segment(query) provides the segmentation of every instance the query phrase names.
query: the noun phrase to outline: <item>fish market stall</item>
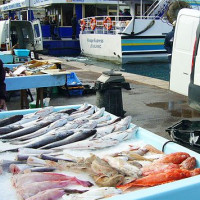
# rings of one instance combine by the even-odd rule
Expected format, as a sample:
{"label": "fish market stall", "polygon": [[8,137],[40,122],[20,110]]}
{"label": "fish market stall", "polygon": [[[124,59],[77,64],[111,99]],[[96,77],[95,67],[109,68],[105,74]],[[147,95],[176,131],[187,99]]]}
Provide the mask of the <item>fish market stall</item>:
{"label": "fish market stall", "polygon": [[[104,108],[98,108],[94,106],[86,103],[82,105],[51,107],[39,109],[9,111],[0,113],[0,143],[1,177],[4,182],[0,181],[1,191],[7,190],[6,194],[0,194],[2,200],[6,200],[12,196],[12,200],[23,199],[33,200],[34,199],[45,199],[42,195],[50,195],[52,199],[88,199],[101,199],[106,198],[116,200],[123,198],[127,200],[141,199],[145,200],[192,199],[199,199],[198,189],[200,186],[200,155],[182,146],[171,142],[157,135],[131,123],[131,117],[128,116],[123,119],[118,118],[109,113],[105,112]],[[4,160],[14,160],[18,162],[23,160],[26,169],[21,170],[16,163],[9,166],[9,170],[15,175],[13,175],[3,170],[3,164]],[[35,171],[39,166],[56,172],[47,172]],[[52,186],[58,179],[60,186],[56,185]],[[43,183],[43,190],[41,188]]]}
{"label": "fish market stall", "polygon": [[10,69],[9,73],[7,73],[5,81],[6,85],[6,90],[9,91],[21,90],[21,108],[28,108],[27,92],[25,91],[31,88],[36,88],[37,93],[36,106],[43,105],[43,88],[45,87],[49,87],[60,86],[65,85],[66,81],[66,74],[69,72],[59,69],[57,69],[57,67],[55,63],[50,63],[47,61],[35,61],[35,60],[24,64],[18,65],[3,65],[6,67]]}

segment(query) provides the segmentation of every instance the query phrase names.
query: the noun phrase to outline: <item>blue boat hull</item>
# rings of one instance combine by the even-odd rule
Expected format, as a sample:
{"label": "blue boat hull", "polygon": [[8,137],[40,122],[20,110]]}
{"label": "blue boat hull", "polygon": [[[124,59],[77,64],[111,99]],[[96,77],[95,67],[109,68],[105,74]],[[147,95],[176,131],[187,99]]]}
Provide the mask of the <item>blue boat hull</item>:
{"label": "blue boat hull", "polygon": [[81,52],[80,48],[80,44],[79,40],[46,40],[44,41],[43,42],[43,47],[44,49],[42,53],[54,56],[79,56]]}

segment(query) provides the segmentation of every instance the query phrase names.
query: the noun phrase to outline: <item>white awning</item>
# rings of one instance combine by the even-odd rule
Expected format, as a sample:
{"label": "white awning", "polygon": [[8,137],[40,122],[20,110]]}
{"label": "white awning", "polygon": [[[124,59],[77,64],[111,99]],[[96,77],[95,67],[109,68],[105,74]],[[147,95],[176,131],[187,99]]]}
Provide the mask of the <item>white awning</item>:
{"label": "white awning", "polygon": [[90,3],[97,4],[95,3],[100,4],[117,4],[118,2],[118,0],[34,0],[33,3],[33,4],[35,7],[40,6],[44,6],[52,4],[60,4],[73,3],[77,3],[81,4]]}
{"label": "white awning", "polygon": [[[19,9],[27,7],[32,7],[33,5],[33,1],[29,0],[31,1],[27,0],[14,0],[9,3],[5,4],[4,4],[0,6],[0,10],[3,12],[6,11]],[[30,6],[29,4],[30,2]]]}

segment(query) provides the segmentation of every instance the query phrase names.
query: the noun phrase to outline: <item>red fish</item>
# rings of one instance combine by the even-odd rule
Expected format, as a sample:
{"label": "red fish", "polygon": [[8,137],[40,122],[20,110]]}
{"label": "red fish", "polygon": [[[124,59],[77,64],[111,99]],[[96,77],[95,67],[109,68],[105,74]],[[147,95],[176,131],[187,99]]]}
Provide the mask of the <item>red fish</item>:
{"label": "red fish", "polygon": [[187,153],[183,152],[176,152],[174,153],[173,153],[166,155],[163,157],[155,161],[155,163],[168,163],[179,164],[181,163],[189,157],[191,156]]}
{"label": "red fish", "polygon": [[199,168],[192,171],[191,171],[184,169],[173,169],[169,170],[165,173],[160,173],[152,175],[151,175],[137,179],[134,181],[124,185],[119,186],[116,188],[119,188],[123,190],[125,190],[129,188],[134,186],[141,187],[145,187],[154,186],[166,183],[176,181],[174,180],[179,180],[181,179],[190,177],[195,175],[200,174],[200,168]]}

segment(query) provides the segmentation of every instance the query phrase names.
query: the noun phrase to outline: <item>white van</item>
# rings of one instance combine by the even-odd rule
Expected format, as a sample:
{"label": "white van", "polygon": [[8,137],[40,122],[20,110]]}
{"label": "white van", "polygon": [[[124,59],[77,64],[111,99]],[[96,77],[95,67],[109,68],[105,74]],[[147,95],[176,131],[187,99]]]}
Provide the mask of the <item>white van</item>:
{"label": "white van", "polygon": [[2,20],[4,21],[0,21],[0,50],[3,51],[7,51],[11,49],[18,42],[20,50],[21,49],[27,49],[35,51],[38,51],[43,50],[42,32],[39,20],[37,20],[33,22],[22,20]]}
{"label": "white van", "polygon": [[182,9],[178,14],[175,30],[173,46],[172,57],[170,77],[170,90],[186,96],[188,96],[189,101],[189,105],[194,108],[200,110],[200,49],[197,47],[200,47],[199,43],[200,25],[200,11],[191,9]]}

